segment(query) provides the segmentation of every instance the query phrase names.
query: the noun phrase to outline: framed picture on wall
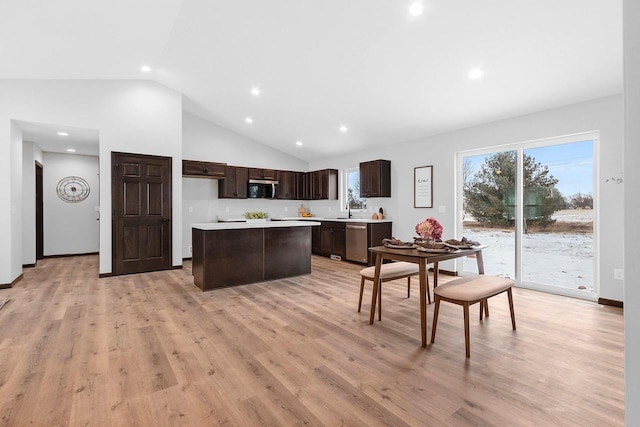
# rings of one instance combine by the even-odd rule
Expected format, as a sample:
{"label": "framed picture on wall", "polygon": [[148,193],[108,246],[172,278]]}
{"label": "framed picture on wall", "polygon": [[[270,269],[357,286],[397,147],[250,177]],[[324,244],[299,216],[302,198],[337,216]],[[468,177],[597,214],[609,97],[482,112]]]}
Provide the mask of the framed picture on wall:
{"label": "framed picture on wall", "polygon": [[414,208],[433,208],[433,166],[421,166],[414,168]]}

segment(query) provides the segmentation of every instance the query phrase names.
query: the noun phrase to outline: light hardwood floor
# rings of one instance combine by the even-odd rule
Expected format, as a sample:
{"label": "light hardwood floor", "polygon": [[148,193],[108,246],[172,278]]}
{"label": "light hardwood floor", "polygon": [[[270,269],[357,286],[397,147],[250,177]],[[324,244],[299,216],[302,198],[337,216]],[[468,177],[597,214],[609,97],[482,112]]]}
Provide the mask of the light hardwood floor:
{"label": "light hardwood floor", "polygon": [[[383,321],[368,325],[370,286],[366,287],[362,313],[357,313],[360,266],[313,257],[311,275],[202,293],[193,283],[188,261],[182,270],[97,279],[97,256],[47,259],[24,271],[24,279],[12,289],[0,290],[0,298],[12,299],[0,312],[0,412],[2,425],[200,426],[221,424],[237,426],[282,425],[542,426],[612,426],[624,424],[623,311],[589,302],[520,289],[513,290],[518,331],[511,330],[506,294],[491,299],[491,317],[480,324],[476,305],[471,321],[471,359],[465,359],[462,310],[458,306],[442,303],[435,345],[421,348],[417,279],[410,299],[406,299],[406,280],[383,284]],[[429,333],[433,314],[433,303],[428,307]]]}

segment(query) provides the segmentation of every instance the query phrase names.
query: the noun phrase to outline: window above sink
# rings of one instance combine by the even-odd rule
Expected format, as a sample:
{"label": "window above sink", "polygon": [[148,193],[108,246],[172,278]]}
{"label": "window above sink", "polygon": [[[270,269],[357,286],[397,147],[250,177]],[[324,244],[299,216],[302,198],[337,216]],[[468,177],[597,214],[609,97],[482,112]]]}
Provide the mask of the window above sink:
{"label": "window above sink", "polygon": [[[351,168],[343,170],[343,176],[341,192],[341,210],[346,213],[349,209],[353,212],[366,212],[367,206],[367,199],[360,197],[360,168]],[[350,219],[347,217],[342,217],[338,219]]]}

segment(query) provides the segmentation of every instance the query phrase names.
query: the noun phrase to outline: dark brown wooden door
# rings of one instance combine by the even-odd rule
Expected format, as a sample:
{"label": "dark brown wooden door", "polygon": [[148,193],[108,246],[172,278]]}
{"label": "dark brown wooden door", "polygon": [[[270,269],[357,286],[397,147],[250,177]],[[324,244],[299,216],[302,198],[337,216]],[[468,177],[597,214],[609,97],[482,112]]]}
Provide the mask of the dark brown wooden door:
{"label": "dark brown wooden door", "polygon": [[172,158],[122,153],[112,153],[112,200],[113,212],[112,227],[113,245],[112,250],[113,274],[125,274],[167,269],[171,269],[172,219]]}

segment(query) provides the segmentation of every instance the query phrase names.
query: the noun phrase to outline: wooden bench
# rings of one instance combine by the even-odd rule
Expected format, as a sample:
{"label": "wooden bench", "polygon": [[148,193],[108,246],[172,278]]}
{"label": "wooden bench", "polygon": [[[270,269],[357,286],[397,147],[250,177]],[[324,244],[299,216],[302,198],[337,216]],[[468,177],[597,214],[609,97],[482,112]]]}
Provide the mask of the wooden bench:
{"label": "wooden bench", "polygon": [[487,318],[489,316],[487,299],[504,292],[507,292],[513,330],[516,330],[512,293],[513,280],[504,277],[484,275],[476,275],[457,279],[443,285],[434,288],[435,303],[434,314],[431,338],[431,343],[434,344],[435,338],[440,301],[442,300],[463,306],[464,318],[466,357],[470,357],[469,314],[469,306],[474,304],[480,301],[480,321],[483,317],[483,311]]}
{"label": "wooden bench", "polygon": [[[377,303],[379,320],[381,320],[381,299],[382,289],[381,284],[384,282],[403,278],[407,277],[407,298],[410,298],[410,284],[411,276],[419,275],[419,267],[417,263],[403,262],[394,262],[390,263],[382,264],[380,268],[380,282],[378,285],[378,299]],[[371,266],[360,270],[361,278],[358,311],[359,313],[361,310],[363,292],[365,280],[369,280],[373,282],[375,278],[375,266]]]}

